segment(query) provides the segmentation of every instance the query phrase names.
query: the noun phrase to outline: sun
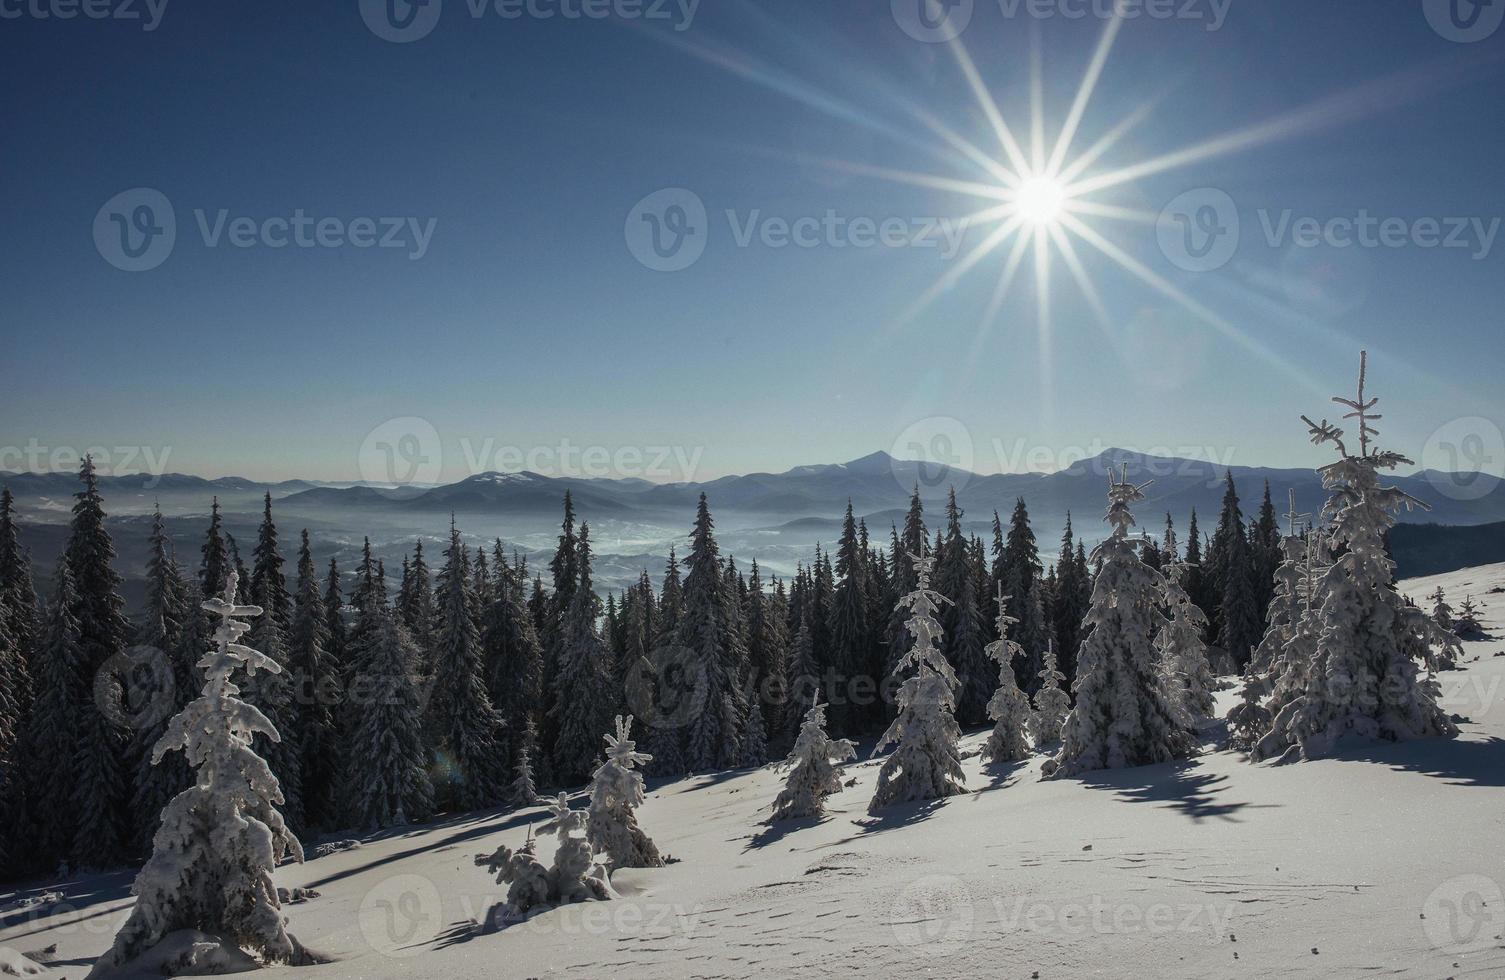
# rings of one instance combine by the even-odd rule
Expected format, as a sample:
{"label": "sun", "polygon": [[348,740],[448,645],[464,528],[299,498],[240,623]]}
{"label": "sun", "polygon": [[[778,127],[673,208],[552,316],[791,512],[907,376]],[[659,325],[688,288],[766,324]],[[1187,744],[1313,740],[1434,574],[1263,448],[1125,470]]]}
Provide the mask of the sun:
{"label": "sun", "polygon": [[1013,210],[1024,222],[1037,227],[1050,227],[1057,223],[1065,209],[1069,194],[1067,186],[1056,178],[1042,175],[1030,177],[1022,182],[1013,194]]}

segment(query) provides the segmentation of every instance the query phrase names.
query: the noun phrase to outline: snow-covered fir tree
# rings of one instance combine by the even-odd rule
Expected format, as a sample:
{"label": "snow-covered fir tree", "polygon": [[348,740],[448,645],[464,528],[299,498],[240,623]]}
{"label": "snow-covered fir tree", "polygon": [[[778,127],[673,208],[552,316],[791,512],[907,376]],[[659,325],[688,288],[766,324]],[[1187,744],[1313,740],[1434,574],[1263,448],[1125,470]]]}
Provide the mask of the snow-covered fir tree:
{"label": "snow-covered fir tree", "polygon": [[573,783],[589,778],[600,757],[600,732],[610,717],[607,713],[617,697],[610,689],[611,671],[610,653],[596,625],[601,616],[601,604],[593,589],[589,526],[582,524],[576,544],[576,556],[573,564],[577,577],[570,604],[561,623],[561,641],[557,648],[556,672],[553,678],[554,714],[558,734],[554,749],[555,776],[562,782]]}
{"label": "snow-covered fir tree", "polygon": [[1034,697],[1034,710],[1030,717],[1030,734],[1035,746],[1039,748],[1059,740],[1063,723],[1070,709],[1070,695],[1064,690],[1065,676],[1058,670],[1054,641],[1049,641],[1043,660],[1044,665],[1040,673],[1040,685]]}
{"label": "snow-covered fir tree", "polygon": [[815,702],[806,711],[799,734],[789,755],[782,765],[790,770],[784,787],[773,802],[772,821],[804,817],[819,817],[823,815],[825,798],[842,790],[841,778],[836,766],[855,757],[855,745],[851,740],[829,738],[825,729],[825,705]]}
{"label": "snow-covered fir tree", "polygon": [[475,863],[497,876],[497,882],[509,885],[508,895],[502,904],[491,910],[488,917],[493,927],[523,920],[535,909],[592,900],[609,900],[612,895],[602,867],[602,859],[593,855],[589,842],[574,834],[586,830],[587,818],[585,811],[571,810],[566,793],[560,793],[551,808],[552,821],[542,829],[554,829],[558,842],[552,866],[546,868],[536,857],[536,844],[530,833],[523,847],[515,851],[503,845],[490,855],[476,856]]}
{"label": "snow-covered fir tree", "polygon": [[606,745],[605,760],[593,775],[590,790],[587,840],[596,852],[608,855],[614,868],[658,867],[665,864],[655,844],[639,827],[634,811],[644,802],[644,781],[636,767],[652,760],[651,756],[637,751],[630,735],[632,716],[619,716],[615,720],[615,734],[604,735]]}
{"label": "snow-covered fir tree", "polygon": [[192,698],[197,685],[196,655],[188,658],[182,639],[190,612],[185,606],[187,586],[173,556],[160,507],[155,511],[148,541],[146,608],[136,637],[137,652],[151,656],[155,662],[151,665],[149,689],[141,692],[149,702],[132,710],[136,722],[131,750],[134,763],[134,789],[132,803],[135,819],[134,840],[143,853],[149,850],[163,807],[191,783],[191,774],[183,757],[174,754],[153,765],[152,752],[171,720]]}
{"label": "snow-covered fir tree", "polygon": [[1296,512],[1295,492],[1293,488],[1289,491],[1288,530],[1281,543],[1283,557],[1273,576],[1273,591],[1266,615],[1267,629],[1253,655],[1249,675],[1259,677],[1271,672],[1305,613],[1303,582],[1304,566],[1307,544],[1299,529],[1310,515]]}
{"label": "snow-covered fir tree", "polygon": [[1162,571],[1162,591],[1167,617],[1154,640],[1167,685],[1176,696],[1192,724],[1211,717],[1215,710],[1215,692],[1217,684],[1209,665],[1206,644],[1203,637],[1206,626],[1206,615],[1192,601],[1182,583],[1187,566],[1182,563],[1170,563]]}
{"label": "snow-covered fir tree", "polygon": [[427,751],[423,741],[421,711],[416,687],[410,672],[416,653],[398,618],[372,589],[362,589],[360,614],[352,638],[355,660],[348,704],[345,797],[350,821],[362,828],[383,828],[425,818],[433,809],[433,792],[427,768]]}
{"label": "snow-covered fir tree", "polygon": [[301,531],[289,642],[289,671],[294,698],[299,710],[301,744],[298,751],[302,766],[300,778],[307,821],[314,827],[331,827],[337,819],[337,731],[334,711],[341,685],[330,651],[329,616],[311,552],[308,530]]}
{"label": "snow-covered fir tree", "polygon": [[1091,770],[1145,765],[1187,757],[1195,753],[1195,739],[1183,722],[1174,697],[1157,667],[1153,638],[1166,619],[1159,611],[1162,577],[1139,558],[1137,542],[1128,535],[1134,523],[1130,505],[1143,498],[1144,487],[1127,481],[1127,471],[1110,476],[1107,519],[1112,535],[1095,549],[1093,557],[1100,565],[1084,627],[1088,632],[1082,643],[1077,661],[1076,702],[1063,725],[1061,750],[1041,768],[1044,776],[1068,776]]}
{"label": "snow-covered fir tree", "polygon": [[[276,741],[279,735],[265,715],[241,699],[235,672],[279,671],[279,664],[239,641],[250,628],[242,619],[262,615],[262,609],[217,598],[204,603],[205,610],[220,617],[214,647],[199,663],[205,678],[202,694],[174,718],[152,754],[155,760],[172,751],[183,751],[196,772],[196,783],[175,797],[164,811],[152,855],[134,882],[135,905],[109,951],[97,961],[89,976],[101,976],[121,969],[175,931],[195,929],[267,962],[290,962],[304,957],[299,943],[287,932],[272,877],[276,865],[288,854],[301,862],[303,851],[276,808],[284,801],[277,779],[251,746],[255,733]],[[237,576],[231,571],[223,595],[233,597],[237,590]]]}
{"label": "snow-covered fir tree", "polygon": [[1471,640],[1484,639],[1486,635],[1479,617],[1479,610],[1473,598],[1470,594],[1461,603],[1456,617],[1450,625],[1451,630],[1458,638]]}
{"label": "snow-covered fir tree", "polygon": [[80,468],[81,489],[77,494],[65,553],[77,595],[74,607],[83,662],[72,692],[79,709],[74,719],[72,763],[73,803],[78,820],[72,848],[74,866],[103,869],[118,866],[128,858],[128,740],[118,721],[123,717],[123,693],[111,665],[121,663],[129,628],[124,616],[119,577],[113,567],[115,551],[107,526],[93,459],[86,456]]}
{"label": "snow-covered fir tree", "polygon": [[20,839],[16,832],[21,818],[22,792],[16,748],[22,705],[18,672],[24,668],[17,655],[17,645],[8,628],[8,610],[4,604],[4,597],[0,594],[0,819],[4,819],[7,831],[0,839],[0,877],[10,877],[15,871],[16,858],[13,849]]}
{"label": "snow-covered fir tree", "polygon": [[1023,646],[1009,637],[1009,630],[1019,621],[1008,614],[1011,597],[1004,593],[1000,582],[995,600],[998,608],[995,624],[999,639],[990,642],[986,649],[987,655],[999,665],[999,683],[987,706],[989,718],[995,721],[995,725],[981,752],[984,760],[997,764],[1027,759],[1031,751],[1025,733],[1030,716],[1029,700],[1017,685],[1014,661],[1024,655]]}
{"label": "snow-covered fir tree", "polygon": [[899,713],[874,748],[874,755],[892,743],[898,746],[881,767],[869,810],[874,813],[894,803],[937,799],[965,792],[959,754],[960,732],[954,717],[957,677],[941,652],[942,628],[936,617],[941,605],[951,601],[930,587],[934,557],[910,555],[916,574],[916,588],[899,601],[911,612],[906,624],[914,643],[898,663],[897,672],[913,668],[914,674],[905,680],[898,693]]}
{"label": "snow-covered fir tree", "polygon": [[1453,629],[1453,619],[1456,611],[1447,600],[1444,590],[1440,584],[1427,598],[1432,604],[1431,615],[1438,624],[1447,629]]}
{"label": "snow-covered fir tree", "polygon": [[678,629],[678,645],[690,651],[698,677],[703,670],[703,707],[690,719],[686,745],[686,761],[692,771],[732,768],[739,762],[740,722],[745,706],[737,689],[738,667],[746,655],[739,636],[728,618],[728,602],[711,515],[704,493],[698,503],[696,521],[691,535],[692,549],[684,561],[688,571],[683,584],[683,606]]}
{"label": "snow-covered fir tree", "polygon": [[77,596],[67,558],[59,560],[34,680],[35,695],[27,732],[30,802],[38,818],[32,843],[38,854],[37,867],[50,871],[68,860],[77,822],[72,800],[73,786],[72,763],[77,720],[84,707],[76,699],[86,667],[76,612]]}
{"label": "snow-covered fir tree", "polygon": [[740,745],[741,757],[739,761],[740,766],[746,768],[756,768],[768,763],[768,741],[761,708],[754,701],[749,706]]}
{"label": "snow-covered fir tree", "polygon": [[438,580],[438,625],[432,657],[432,679],[425,717],[425,729],[435,761],[437,804],[446,809],[471,810],[497,803],[505,794],[507,760],[497,741],[502,720],[493,707],[483,676],[483,653],[480,634],[473,619],[476,604],[468,552],[452,519],[445,563]]}
{"label": "snow-covered fir tree", "polygon": [[1325,755],[1345,735],[1394,740],[1428,736],[1452,737],[1457,730],[1436,702],[1433,683],[1418,676],[1413,622],[1407,616],[1404,600],[1394,588],[1394,562],[1386,555],[1385,538],[1400,507],[1427,506],[1399,489],[1380,483],[1380,472],[1411,462],[1399,453],[1372,447],[1375,398],[1366,396],[1367,354],[1362,354],[1356,398],[1333,398],[1356,423],[1357,453],[1351,453],[1343,430],[1325,419],[1318,424],[1303,416],[1316,445],[1332,444],[1339,458],[1318,470],[1330,496],[1323,513],[1331,522],[1331,546],[1342,553],[1322,576],[1320,603],[1308,612],[1316,638],[1307,663],[1286,662],[1286,669],[1300,672],[1295,682],[1277,684],[1271,730],[1255,746],[1255,758],[1288,761]]}
{"label": "snow-covered fir tree", "polygon": [[534,724],[531,720],[526,723],[526,730],[517,747],[514,777],[509,786],[507,797],[509,802],[515,806],[530,806],[538,802],[538,793],[533,770],[532,757],[537,750],[537,734]]}

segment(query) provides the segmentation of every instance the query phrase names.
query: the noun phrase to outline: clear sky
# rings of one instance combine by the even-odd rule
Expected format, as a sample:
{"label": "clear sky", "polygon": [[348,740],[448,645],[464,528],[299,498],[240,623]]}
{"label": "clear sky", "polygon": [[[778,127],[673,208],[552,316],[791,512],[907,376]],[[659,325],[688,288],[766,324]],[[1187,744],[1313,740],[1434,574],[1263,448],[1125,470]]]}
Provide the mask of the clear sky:
{"label": "clear sky", "polygon": [[[976,0],[957,43],[931,43],[907,0],[705,0],[700,4],[592,0],[605,19],[577,18],[581,0],[518,0],[500,13],[477,0],[390,1],[425,36],[395,44],[382,2],[132,3],[92,0],[104,10],[148,19],[60,17],[69,0],[0,0],[0,81],[6,94],[0,249],[4,362],[0,469],[26,468],[18,448],[144,447],[172,471],[274,478],[368,478],[374,439],[404,449],[405,418],[444,479],[523,460],[545,468],[560,446],[604,448],[617,475],[697,479],[970,441],[973,469],[1048,468],[1076,450],[1113,445],[1214,457],[1237,464],[1304,465],[1318,459],[1296,415],[1330,413],[1327,396],[1349,390],[1364,345],[1388,443],[1440,468],[1458,451],[1499,473],[1505,420],[1505,238],[1493,237],[1505,208],[1505,28],[1435,26],[1447,3],[1283,0],[1156,0],[1104,41],[1106,0]],[[1114,132],[1121,134],[1081,171],[1022,192],[1002,128],[1043,173],[1096,51],[1108,51],[1057,172]],[[136,236],[138,187],[171,202],[176,236],[166,260],[146,271],[122,271],[121,229]],[[997,300],[1015,239],[967,261],[1023,200],[1029,213],[1013,280]],[[279,246],[297,215],[329,220],[325,244]],[[657,271],[657,243],[705,251],[683,270]],[[990,210],[951,253],[942,232],[962,216]],[[401,247],[357,247],[365,218],[391,239]],[[1031,135],[1031,63],[1039,65],[1040,136]],[[1065,210],[1096,244],[1056,217],[1057,191],[1076,181]],[[781,224],[803,218],[801,243],[785,243]],[[870,244],[882,227],[906,243]],[[236,218],[256,226],[235,243]],[[680,450],[655,469],[659,446]]]}

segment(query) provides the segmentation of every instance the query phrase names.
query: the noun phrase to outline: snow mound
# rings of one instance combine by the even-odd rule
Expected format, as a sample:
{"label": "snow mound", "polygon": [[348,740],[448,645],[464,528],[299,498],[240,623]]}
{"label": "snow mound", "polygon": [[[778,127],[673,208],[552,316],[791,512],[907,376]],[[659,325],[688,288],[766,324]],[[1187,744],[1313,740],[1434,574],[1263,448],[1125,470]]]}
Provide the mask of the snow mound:
{"label": "snow mound", "polygon": [[30,959],[11,947],[0,946],[0,976],[11,977],[33,977],[54,976],[54,972]]}
{"label": "snow mound", "polygon": [[260,969],[258,961],[234,945],[214,936],[195,930],[183,930],[166,934],[159,943],[123,967],[117,975],[123,977],[169,977],[218,975],[244,972]]}

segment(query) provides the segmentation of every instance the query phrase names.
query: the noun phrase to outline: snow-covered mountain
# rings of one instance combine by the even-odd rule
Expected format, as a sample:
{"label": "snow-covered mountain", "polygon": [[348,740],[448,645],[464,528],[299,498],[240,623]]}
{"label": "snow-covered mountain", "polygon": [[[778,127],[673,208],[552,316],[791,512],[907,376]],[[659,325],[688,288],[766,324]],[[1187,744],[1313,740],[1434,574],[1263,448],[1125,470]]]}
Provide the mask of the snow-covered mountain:
{"label": "snow-covered mountain", "polygon": [[[802,466],[780,473],[751,473],[708,481],[654,485],[643,481],[554,477],[536,473],[483,473],[458,482],[408,495],[364,488],[304,490],[283,497],[282,506],[293,509],[318,506],[487,514],[491,515],[557,513],[563,493],[569,489],[582,516],[686,519],[703,491],[718,515],[731,512],[766,517],[770,525],[797,518],[838,519],[849,500],[859,515],[878,517],[882,523],[907,506],[911,490],[917,485],[929,510],[942,504],[953,486],[960,505],[971,520],[991,519],[992,510],[1006,511],[1017,497],[1024,496],[1035,519],[1053,527],[1063,523],[1067,511],[1082,517],[1090,535],[1100,512],[1107,473],[1126,465],[1131,480],[1154,480],[1140,513],[1151,523],[1167,511],[1183,522],[1193,509],[1205,516],[1215,513],[1223,495],[1225,469],[1209,462],[1110,449],[1057,472],[983,475],[875,453],[846,463]],[[1489,493],[1449,496],[1446,490],[1463,482],[1425,472],[1395,478],[1397,485],[1433,507],[1401,518],[1449,524],[1475,524],[1505,519],[1505,491],[1497,479]],[[1227,468],[1238,485],[1246,514],[1254,512],[1266,481],[1283,504],[1287,488],[1294,488],[1306,509],[1314,509],[1326,497],[1313,470],[1235,466]]]}

